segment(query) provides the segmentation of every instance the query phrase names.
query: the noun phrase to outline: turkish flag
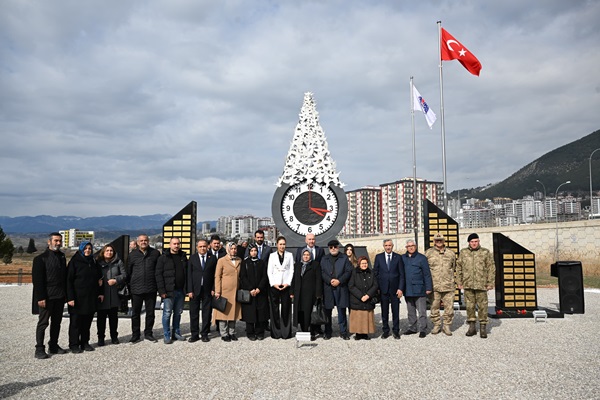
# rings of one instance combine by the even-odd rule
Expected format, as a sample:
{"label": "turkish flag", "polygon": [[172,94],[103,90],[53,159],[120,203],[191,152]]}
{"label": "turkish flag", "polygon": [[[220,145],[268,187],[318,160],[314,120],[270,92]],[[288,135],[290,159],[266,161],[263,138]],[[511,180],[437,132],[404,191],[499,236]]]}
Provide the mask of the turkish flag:
{"label": "turkish flag", "polygon": [[441,60],[446,61],[457,59],[471,74],[478,76],[482,67],[479,61],[470,51],[443,28],[441,28]]}

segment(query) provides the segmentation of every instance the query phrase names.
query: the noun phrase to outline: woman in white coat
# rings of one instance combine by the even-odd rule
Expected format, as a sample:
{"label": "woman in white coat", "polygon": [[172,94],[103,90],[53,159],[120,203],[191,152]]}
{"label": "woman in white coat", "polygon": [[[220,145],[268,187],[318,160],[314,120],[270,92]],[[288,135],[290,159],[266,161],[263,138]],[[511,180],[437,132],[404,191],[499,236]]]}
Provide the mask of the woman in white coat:
{"label": "woman in white coat", "polygon": [[292,337],[291,309],[293,293],[291,289],[291,285],[294,271],[294,258],[292,253],[285,251],[286,247],[286,239],[281,236],[277,238],[277,251],[270,254],[268,262],[267,271],[270,287],[269,291],[271,324],[271,337],[275,339],[288,339]]}

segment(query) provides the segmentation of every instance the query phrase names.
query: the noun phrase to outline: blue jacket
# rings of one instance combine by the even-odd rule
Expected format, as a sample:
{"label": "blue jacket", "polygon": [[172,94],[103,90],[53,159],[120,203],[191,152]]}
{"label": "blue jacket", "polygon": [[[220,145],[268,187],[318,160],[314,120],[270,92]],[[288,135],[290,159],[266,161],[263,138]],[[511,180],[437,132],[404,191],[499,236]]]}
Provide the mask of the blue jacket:
{"label": "blue jacket", "polygon": [[392,256],[389,271],[388,270],[386,259],[386,253],[384,252],[376,255],[373,271],[378,281],[379,289],[382,294],[386,294],[395,295],[398,289],[402,290],[405,285],[405,280],[404,267],[401,255],[392,251]]}
{"label": "blue jacket", "polygon": [[[335,275],[333,272],[333,263],[332,256],[328,254],[322,258],[321,265],[321,271],[324,289],[323,287],[324,307],[327,309],[333,309],[335,306],[343,308],[349,308],[349,294],[348,283],[350,279],[353,267],[346,255],[340,253],[335,264]],[[333,278],[337,279],[341,282],[336,288],[332,287],[330,282]]]}
{"label": "blue jacket", "polygon": [[402,260],[404,264],[405,276],[405,288],[403,291],[404,297],[421,297],[426,296],[426,291],[432,291],[433,289],[432,277],[427,259],[423,254],[416,252],[411,256],[409,256],[408,252],[402,255]]}

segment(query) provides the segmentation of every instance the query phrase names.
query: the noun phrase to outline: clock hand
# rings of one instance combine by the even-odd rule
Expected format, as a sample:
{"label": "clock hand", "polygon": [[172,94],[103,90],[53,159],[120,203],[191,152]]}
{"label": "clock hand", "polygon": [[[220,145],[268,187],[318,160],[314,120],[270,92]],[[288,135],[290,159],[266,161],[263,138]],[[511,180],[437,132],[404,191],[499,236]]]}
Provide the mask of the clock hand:
{"label": "clock hand", "polygon": [[317,215],[321,216],[325,216],[325,213],[331,212],[329,210],[320,208],[316,208],[310,207],[310,210],[317,214]]}

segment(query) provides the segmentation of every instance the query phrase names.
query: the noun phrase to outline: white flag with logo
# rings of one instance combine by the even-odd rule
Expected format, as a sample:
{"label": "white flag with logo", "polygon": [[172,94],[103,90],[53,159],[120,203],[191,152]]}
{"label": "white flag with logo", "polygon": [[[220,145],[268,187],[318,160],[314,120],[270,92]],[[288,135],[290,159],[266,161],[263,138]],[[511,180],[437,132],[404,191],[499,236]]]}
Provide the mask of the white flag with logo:
{"label": "white flag with logo", "polygon": [[413,106],[415,111],[422,111],[424,114],[427,122],[431,130],[433,125],[437,118],[434,112],[429,107],[425,100],[421,95],[413,84],[413,101],[414,105]]}

